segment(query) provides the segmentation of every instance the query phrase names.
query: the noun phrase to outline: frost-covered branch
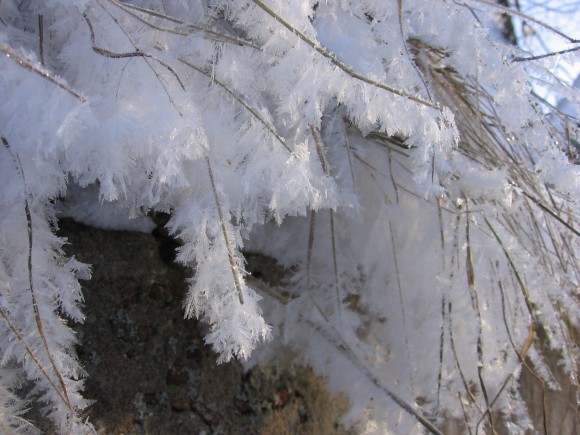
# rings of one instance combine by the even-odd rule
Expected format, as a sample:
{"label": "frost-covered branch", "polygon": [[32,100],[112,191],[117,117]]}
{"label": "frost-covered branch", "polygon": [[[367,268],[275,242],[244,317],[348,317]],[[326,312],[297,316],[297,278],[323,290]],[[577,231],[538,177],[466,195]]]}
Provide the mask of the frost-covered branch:
{"label": "frost-covered branch", "polygon": [[[100,200],[132,218],[155,210],[171,214],[167,229],[182,242],[176,259],[194,271],[184,303],[185,317],[197,316],[210,326],[205,340],[219,355],[217,360],[271,361],[278,345],[300,350],[297,359],[328,375],[333,388],[349,391],[353,407],[344,420],[352,423],[363,414],[362,431],[410,433],[417,428],[433,432],[524,431],[540,424],[528,413],[517,380],[527,372],[541,388],[557,388],[546,349],[562,351],[558,364],[578,390],[577,348],[570,332],[580,324],[579,206],[580,172],[574,160],[579,139],[578,117],[530,89],[530,78],[539,77],[566,104],[578,106],[578,93],[549,70],[555,56],[577,56],[573,47],[546,55],[526,52],[497,40],[486,28],[498,11],[533,22],[526,14],[484,0],[358,1],[260,0],[125,3],[117,0],[56,1],[23,7],[15,0],[0,1],[0,101],[0,122],[6,158],[0,159],[0,332],[0,371],[0,380],[1,424],[17,428],[23,407],[43,405],[61,432],[91,430],[79,417],[83,373],[74,354],[75,337],[62,319],[82,320],[79,278],[87,277],[89,269],[62,254],[56,210],[71,183],[98,188]],[[258,283],[245,269],[244,252],[258,252],[272,257],[289,270],[284,297]],[[15,399],[14,376],[36,383],[29,406]],[[535,18],[535,23],[575,44],[578,40]]]}

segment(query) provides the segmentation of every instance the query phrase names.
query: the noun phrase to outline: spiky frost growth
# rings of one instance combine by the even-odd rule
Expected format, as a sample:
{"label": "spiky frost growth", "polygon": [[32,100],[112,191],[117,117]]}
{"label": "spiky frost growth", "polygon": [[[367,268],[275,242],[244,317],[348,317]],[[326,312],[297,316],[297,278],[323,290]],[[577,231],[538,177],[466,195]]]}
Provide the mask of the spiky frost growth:
{"label": "spiky frost growth", "polygon": [[[54,236],[54,199],[65,194],[69,178],[83,187],[97,182],[100,196],[133,217],[150,210],[172,212],[168,228],[184,242],[177,260],[196,269],[184,306],[186,316],[197,316],[211,324],[207,340],[225,361],[233,357],[246,359],[259,342],[272,336],[258,303],[263,296],[247,285],[242,250],[258,250],[293,268],[291,301],[283,305],[268,296],[261,303],[280,340],[302,350],[301,358],[326,374],[353,373],[330,381],[353,395],[352,419],[364,409],[367,430],[407,432],[459,420],[472,431],[504,425],[511,430],[523,430],[532,425],[516,385],[520,371],[531,370],[545,385],[556,387],[542,356],[544,343],[562,351],[562,365],[577,387],[577,347],[571,342],[570,325],[578,325],[579,239],[577,220],[580,174],[568,152],[577,133],[572,120],[550,124],[531,94],[521,52],[492,39],[478,21],[488,1],[266,1],[122,2],[115,0],[53,1],[40,5],[8,1],[0,3],[1,94],[2,178],[1,251],[2,365],[17,363],[26,377],[36,382],[39,397],[62,432],[90,429],[77,419],[83,403],[73,336],[60,317],[82,320],[78,281],[88,270],[60,253],[61,241]],[[578,101],[577,93],[561,85],[571,105]]]}

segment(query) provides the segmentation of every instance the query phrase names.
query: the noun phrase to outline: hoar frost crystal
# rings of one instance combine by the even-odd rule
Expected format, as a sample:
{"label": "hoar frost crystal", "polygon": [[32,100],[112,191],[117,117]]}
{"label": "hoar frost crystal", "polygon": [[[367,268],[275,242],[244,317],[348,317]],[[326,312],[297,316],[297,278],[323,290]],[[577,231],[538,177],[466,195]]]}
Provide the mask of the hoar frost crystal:
{"label": "hoar frost crystal", "polygon": [[[298,359],[330,377],[330,386],[350,393],[353,407],[344,420],[367,432],[438,432],[454,422],[461,431],[524,431],[534,426],[517,386],[520,372],[528,370],[549,388],[558,388],[543,355],[547,347],[561,351],[560,364],[577,390],[578,349],[572,338],[579,321],[579,212],[578,120],[554,108],[531,92],[530,82],[549,57],[527,60],[530,55],[492,37],[482,25],[506,9],[484,0],[364,1],[199,1],[183,2],[98,0],[37,2],[8,0],[0,1],[0,193],[0,432],[34,432],[34,428],[19,416],[28,405],[15,394],[25,378],[35,384],[31,395],[63,434],[93,432],[91,423],[81,419],[83,375],[74,351],[76,338],[63,319],[82,322],[80,279],[89,278],[89,268],[62,254],[63,240],[56,236],[59,203],[74,185],[98,189],[100,200],[130,218],[158,211],[172,214],[166,228],[183,242],[176,260],[196,270],[184,303],[185,315],[203,319],[210,326],[206,340],[225,362],[233,357],[255,362],[272,361],[280,344],[301,350]],[[293,271],[286,288],[292,296],[284,302],[247,285],[243,251],[265,253]],[[554,80],[556,92],[577,108],[578,91]]]}

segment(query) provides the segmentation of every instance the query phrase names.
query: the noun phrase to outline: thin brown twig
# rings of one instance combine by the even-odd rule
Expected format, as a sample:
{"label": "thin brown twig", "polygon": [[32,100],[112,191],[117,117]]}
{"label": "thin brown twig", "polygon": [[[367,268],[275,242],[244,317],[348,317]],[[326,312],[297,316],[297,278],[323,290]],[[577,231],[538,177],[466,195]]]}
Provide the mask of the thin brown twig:
{"label": "thin brown twig", "polygon": [[209,78],[211,82],[216,84],[226,91],[230,95],[247,110],[265,127],[268,132],[272,134],[277,141],[292,155],[294,155],[293,151],[282,136],[277,132],[275,128],[266,121],[257,111],[257,110],[251,107],[248,102],[231,89],[224,83],[215,77],[215,75],[199,67],[185,59],[180,57],[178,60],[187,66]]}
{"label": "thin brown twig", "polygon": [[[491,431],[496,434],[493,415],[487,390],[483,377],[483,368],[484,370],[483,357],[482,326],[482,320],[479,305],[478,295],[475,286],[475,270],[473,264],[470,236],[470,223],[471,219],[469,205],[469,200],[465,197],[466,211],[466,265],[467,279],[472,305],[476,315],[478,324],[477,342],[476,344],[478,359],[477,369],[478,377],[485,403]],[[476,435],[480,427],[476,426]]]}
{"label": "thin brown twig", "polygon": [[16,338],[23,346],[26,352],[40,371],[51,387],[57,394],[60,399],[68,406],[66,398],[63,395],[58,387],[54,383],[54,382],[48,374],[42,364],[38,358],[35,353],[26,342],[24,338],[17,328],[13,323],[8,315],[1,306],[0,309],[0,315],[4,318],[7,323],[9,328],[12,332]]}
{"label": "thin brown twig", "polygon": [[539,200],[531,195],[524,191],[523,194],[531,200],[535,204],[540,208],[551,216],[568,229],[573,232],[576,236],[580,237],[580,232],[574,227],[570,224],[565,221],[548,207]]}
{"label": "thin brown twig", "polygon": [[435,109],[440,110],[439,106],[416,96],[412,95],[398,89],[393,88],[378,81],[369,78],[355,71],[349,67],[319,43],[311,39],[262,2],[261,0],[252,0],[256,5],[297,36],[324,57],[330,60],[330,62],[355,79],[392,93],[396,95]]}
{"label": "thin brown twig", "polygon": [[335,284],[335,288],[337,301],[337,305],[339,317],[343,316],[342,315],[342,307],[340,295],[339,277],[338,270],[336,240],[334,220],[334,213],[332,209],[329,209],[330,220],[331,238],[333,266]]}
{"label": "thin brown twig", "polygon": [[538,324],[533,306],[527,289],[507,249],[495,229],[485,216],[484,220],[502,249],[505,255],[522,292],[524,299],[530,318],[530,323],[528,329],[528,336],[520,352],[522,359],[533,343],[535,335],[534,325]]}
{"label": "thin brown twig", "polygon": [[450,344],[452,351],[456,364],[458,370],[465,390],[467,395],[473,404],[481,411],[482,411],[477,401],[470,388],[460,363],[456,348],[453,334],[452,311],[452,302],[449,300],[447,304],[448,308],[447,310],[448,314],[448,328],[449,332]]}
{"label": "thin brown twig", "polygon": [[352,151],[350,143],[348,136],[347,126],[344,118],[341,118],[341,120],[343,128],[343,132],[347,154],[350,172],[353,191],[354,192],[356,192],[356,186],[354,173],[351,155]]}
{"label": "thin brown twig", "polygon": [[216,186],[215,180],[209,158],[210,157],[206,156],[206,162],[210,181],[217,209],[225,244],[232,273],[235,286],[237,291],[240,304],[244,304],[242,280],[234,255],[234,252],[224,218],[224,217]]}
{"label": "thin brown twig", "polygon": [[580,46],[579,46],[567,49],[548,53],[540,55],[533,56],[527,57],[516,57],[511,60],[514,62],[521,62],[538,60],[549,57],[555,56],[572,52],[580,50]]}
{"label": "thin brown twig", "polygon": [[[330,208],[329,213],[331,236],[332,255],[333,263],[333,267],[338,313],[341,318],[342,306],[340,296],[340,291],[338,271],[337,251],[336,244],[336,238],[334,220],[334,211]],[[311,125],[310,128],[315,144],[320,163],[325,176],[329,177],[331,176],[329,166],[324,151],[322,140],[319,131]]]}
{"label": "thin brown twig", "polygon": [[580,42],[580,40],[575,39],[558,30],[544,22],[543,22],[532,17],[517,10],[501,5],[496,2],[488,0],[472,0],[474,1],[495,8],[502,10],[505,13],[509,15],[515,15],[525,19],[549,30],[557,34],[572,43],[576,43]]}
{"label": "thin brown twig", "polygon": [[[402,287],[400,277],[398,258],[396,247],[397,246],[393,229],[392,221],[390,219],[388,223],[391,242],[391,244],[397,284],[401,314],[403,322],[403,332],[405,345],[406,357],[409,364],[411,364],[411,359],[409,342],[408,337],[407,319],[404,300]],[[410,382],[413,386],[413,371],[409,369]]]}
{"label": "thin brown twig", "polygon": [[163,19],[185,27],[193,31],[201,32],[209,39],[219,42],[226,42],[237,45],[250,47],[259,50],[262,48],[250,41],[238,37],[227,35],[211,30],[204,26],[200,26],[195,24],[184,21],[176,17],[161,13],[150,9],[127,3],[123,3],[116,0],[108,0],[112,3],[123,10],[130,15],[147,25],[158,30],[172,33],[183,36],[188,36],[191,32],[186,32],[175,29],[154,25],[155,24],[140,17],[135,13],[130,10],[133,10],[154,17]]}
{"label": "thin brown twig", "polygon": [[312,258],[314,241],[315,223],[316,215],[316,211],[312,210],[310,215],[309,228],[308,244],[307,251],[307,284],[309,287],[311,282],[312,262]]}
{"label": "thin brown twig", "polygon": [[26,59],[18,55],[9,47],[3,44],[0,44],[0,52],[5,54],[7,58],[12,60],[29,71],[33,72],[42,77],[82,102],[86,101],[84,97],[79,93],[66,85],[48,71],[35,65]]}
{"label": "thin brown twig", "polygon": [[38,18],[38,26],[39,48],[39,57],[41,65],[43,66],[45,65],[44,54],[44,22],[43,15],[39,13]]}
{"label": "thin brown twig", "polygon": [[[183,117],[183,113],[174,100],[168,88],[162,79],[160,75],[155,69],[148,58],[149,57],[141,57],[153,73],[164,90],[170,102],[173,106],[180,117]],[[97,0],[97,3],[113,21],[125,36],[129,42],[135,49],[136,52],[138,49],[131,37],[125,28],[119,23],[117,18],[99,1]],[[88,25],[91,31],[91,37],[93,47],[95,45],[94,40],[94,34],[92,30],[92,26],[89,21]]]}
{"label": "thin brown twig", "polygon": [[[27,234],[28,240],[27,259],[28,281],[35,321],[38,333],[49,361],[52,367],[54,374],[58,381],[62,390],[62,396],[65,403],[71,414],[71,417],[75,415],[75,412],[70,401],[67,388],[61,373],[56,364],[50,351],[50,347],[47,340],[42,319],[39,310],[33,278],[33,264],[32,260],[33,248],[33,232],[32,217],[30,209],[30,205],[25,192],[24,202],[24,210],[27,223]],[[23,166],[18,154],[13,152],[6,138],[2,136],[1,142],[11,155],[26,192],[28,185]],[[60,396],[60,390],[56,390]]]}
{"label": "thin brown twig", "polygon": [[92,23],[86,14],[83,15],[88,25],[91,34],[92,50],[96,53],[103,56],[116,59],[138,57],[152,59],[167,69],[172,74],[179,84],[181,88],[185,91],[185,87],[179,76],[172,67],[162,60],[151,54],[142,51],[138,49],[132,52],[114,52],[110,50],[95,46],[95,37]]}
{"label": "thin brown twig", "polygon": [[434,435],[444,435],[439,429],[411,405],[406,402],[389,388],[361,361],[356,354],[330,323],[328,318],[321,312],[317,304],[315,305],[331,329],[331,331],[315,323],[308,319],[304,319],[316,331],[331,344],[332,344],[352,362],[366,377],[369,380],[399,406],[404,411],[414,418],[429,432]]}
{"label": "thin brown twig", "polygon": [[311,125],[310,127],[313,138],[316,146],[316,150],[324,173],[326,176],[330,176],[329,166],[325,156],[324,150],[322,142],[319,131]]}
{"label": "thin brown twig", "polygon": [[466,425],[467,428],[470,435],[472,435],[472,431],[469,422],[469,418],[466,411],[465,406],[461,397],[461,393],[459,391],[458,394],[458,399],[461,406],[462,411]]}

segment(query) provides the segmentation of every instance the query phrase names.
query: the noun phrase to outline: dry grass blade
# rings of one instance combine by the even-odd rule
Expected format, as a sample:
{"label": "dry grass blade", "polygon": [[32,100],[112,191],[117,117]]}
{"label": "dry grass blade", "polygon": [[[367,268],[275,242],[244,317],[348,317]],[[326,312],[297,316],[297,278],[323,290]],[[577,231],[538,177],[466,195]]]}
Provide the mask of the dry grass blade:
{"label": "dry grass blade", "polygon": [[441,387],[443,372],[444,349],[445,339],[445,335],[446,313],[445,311],[446,307],[446,301],[444,295],[441,300],[441,323],[440,327],[439,348],[439,363],[437,385],[437,395],[436,410],[439,410],[440,405],[441,393]]}
{"label": "dry grass blade", "polygon": [[137,49],[133,52],[125,52],[121,53],[115,52],[99,47],[95,46],[95,37],[92,23],[86,14],[83,15],[88,25],[91,34],[92,50],[98,54],[106,57],[119,59],[120,58],[129,58],[136,57],[152,59],[167,69],[175,78],[183,91],[185,87],[178,75],[172,67],[162,60],[153,55]]}
{"label": "dry grass blade", "polygon": [[[403,327],[406,357],[410,364],[412,360],[411,359],[410,349],[408,337],[407,318],[405,307],[406,306],[404,300],[402,287],[400,278],[400,274],[398,261],[398,257],[396,248],[397,244],[395,238],[392,222],[389,219],[389,230],[395,270],[400,307],[401,307],[401,312]],[[410,381],[410,385],[414,385],[413,378],[413,372],[411,369],[409,372]]]}
{"label": "dry grass blade", "polygon": [[307,319],[306,320],[312,327],[316,331],[325,339],[350,360],[365,376],[369,380],[399,406],[402,410],[410,415],[414,418],[430,433],[434,435],[444,435],[439,429],[411,405],[406,402],[383,383],[380,378],[373,374],[369,368],[364,363],[360,361],[356,354],[350,347],[341,337],[339,333],[330,324],[327,318],[323,315],[328,325],[332,329],[330,330]]}
{"label": "dry grass blade", "polygon": [[[513,349],[521,363],[525,363],[524,362],[523,358],[516,346],[514,342],[508,322],[507,316],[506,303],[508,303],[507,298],[504,287],[501,281],[498,281],[498,286],[500,290],[501,301],[502,305],[502,315],[503,321],[509,341]],[[493,264],[490,265],[494,268]]]}
{"label": "dry grass blade", "polygon": [[[507,296],[503,285],[501,281],[498,281],[498,284],[500,291],[502,306],[502,315],[508,338],[513,350],[521,364],[542,386],[542,392],[544,392],[546,387],[544,382],[541,378],[528,364],[525,359],[525,354],[518,350],[513,339],[510,329],[508,325],[506,310],[506,304],[510,302],[507,300]],[[491,402],[495,404],[495,400]],[[545,415],[545,408],[544,412]]]}
{"label": "dry grass blade", "polygon": [[532,56],[526,57],[516,57],[511,60],[514,62],[521,62],[539,60],[545,58],[573,52],[580,50],[580,46],[577,47],[553,52],[552,52],[541,55]]}
{"label": "dry grass blade", "polygon": [[461,406],[462,411],[464,419],[464,421],[470,435],[472,435],[472,431],[470,426],[469,423],[469,418],[466,411],[465,406],[461,397],[461,395],[458,391],[458,400]]}
{"label": "dry grass blade", "polygon": [[345,120],[346,119],[342,118],[343,133],[349,166],[350,173],[351,177],[352,187],[353,192],[357,192],[356,186],[351,154],[352,154],[352,151],[349,138],[348,137],[347,125]]}
{"label": "dry grass blade", "polygon": [[[334,212],[331,208],[329,212],[331,235],[332,256],[333,262],[334,282],[339,316],[341,316],[342,306],[340,296],[339,276],[338,267],[336,241],[334,218]],[[327,177],[331,177],[329,166],[325,155],[321,137],[319,131],[311,125],[310,127],[311,131],[316,147],[317,153],[323,172]]]}
{"label": "dry grass blade", "polygon": [[[546,230],[548,234],[549,239],[551,242],[553,247],[553,251],[558,260],[562,271],[567,272],[567,262],[563,255],[564,253],[559,249],[560,245],[560,241],[558,241],[556,236],[552,227],[552,221],[546,219],[545,226]],[[552,275],[555,274],[552,268]],[[549,248],[545,247],[546,251]],[[541,240],[544,241],[542,236]]]}
{"label": "dry grass blade", "polygon": [[[463,370],[460,363],[456,347],[453,333],[452,312],[452,302],[448,301],[447,307],[448,317],[448,327],[451,347],[455,362],[467,396],[470,400],[479,410],[483,412],[476,399],[468,383]],[[467,424],[468,428],[469,426],[468,422]]]}
{"label": "dry grass blade", "polygon": [[43,15],[39,13],[38,18],[38,31],[39,43],[38,41],[39,49],[39,57],[41,65],[43,66],[45,65],[44,54],[44,22]]}
{"label": "dry grass blade", "polygon": [[[394,184],[404,192],[415,198],[425,202],[431,205],[436,207],[438,205],[430,200],[425,200],[425,198],[418,193],[414,192],[411,188],[407,187],[401,183]],[[441,209],[453,215],[458,215],[457,211],[454,210],[450,208],[441,206]]]}
{"label": "dry grass blade", "polygon": [[[558,208],[558,201],[552,200],[550,205],[546,205],[546,201],[538,198],[552,198],[550,189],[540,184],[535,175],[526,169],[534,160],[529,150],[514,137],[509,137],[491,125],[501,125],[501,119],[493,108],[491,96],[475,82],[469,83],[451,70],[438,66],[438,59],[445,59],[447,54],[443,51],[422,45],[417,41],[413,41],[414,46],[425,51],[432,62],[421,67],[432,72],[430,75],[441,99],[448,107],[456,107],[456,121],[461,134],[460,151],[473,161],[488,169],[505,168],[509,174],[510,182],[543,212],[544,216],[532,210],[527,201],[520,205],[523,216],[514,214],[514,210],[505,208],[503,214],[503,225],[520,244],[543,265],[545,270],[556,276],[558,270],[567,271],[569,266],[577,270],[577,264],[569,239],[562,234],[557,241],[553,224],[561,225],[575,236],[580,234],[575,226],[572,215],[568,215]],[[543,382],[525,363],[524,359],[535,338],[534,326],[537,321],[524,281],[517,269],[512,258],[489,219],[484,220],[503,251],[516,282],[515,286],[521,288],[530,318],[527,337],[520,350],[515,350],[522,364],[544,386]],[[472,273],[472,264],[468,261],[466,265],[469,283],[473,280]],[[546,245],[545,240],[552,240],[552,246]],[[490,402],[490,407],[495,403],[495,399]]]}
{"label": "dry grass blade", "polygon": [[571,376],[570,376],[572,385],[576,388],[576,403],[580,403],[580,383],[578,378],[580,357],[580,352],[576,343],[570,331],[573,327],[569,326],[569,322],[567,318],[561,318],[559,323],[564,339],[565,348],[564,349],[569,356],[569,360],[571,364]]}
{"label": "dry grass blade", "polygon": [[0,314],[5,320],[9,328],[12,332],[18,341],[21,343],[29,357],[30,357],[39,370],[43,377],[57,394],[61,400],[65,403],[65,406],[69,406],[67,400],[60,390],[53,381],[34,352],[26,342],[24,338],[17,328],[13,323],[7,313],[0,306]]}
{"label": "dry grass blade", "polygon": [[579,43],[580,40],[575,39],[558,30],[544,22],[536,19],[515,9],[504,6],[496,2],[488,0],[472,0],[474,1],[500,10],[505,13],[509,15],[513,15],[521,17],[530,22],[532,22],[553,32],[567,40],[572,43]]}
{"label": "dry grass blade", "polygon": [[311,125],[310,127],[311,131],[316,147],[317,154],[322,167],[323,171],[326,176],[330,176],[330,172],[327,160],[324,151],[319,131]]}
{"label": "dry grass blade", "polygon": [[[417,41],[412,42],[416,50],[423,50],[430,62],[421,63],[421,68],[428,71],[438,97],[445,105],[456,108],[456,122],[461,135],[459,150],[472,161],[488,170],[499,168],[508,172],[508,181],[526,196],[527,200],[519,200],[515,205],[494,207],[497,212],[498,223],[502,225],[527,253],[537,259],[547,273],[557,277],[561,271],[572,277],[577,267],[571,239],[580,234],[575,225],[573,215],[565,213],[558,204],[567,202],[565,198],[557,200],[547,186],[543,186],[534,173],[526,169],[536,161],[524,141],[504,133],[501,128],[502,122],[493,105],[493,97],[475,81],[469,81],[445,66],[446,53],[441,50],[423,45]],[[535,339],[535,325],[541,326],[538,322],[524,279],[518,270],[511,255],[493,224],[492,216],[484,215],[484,221],[491,232],[490,236],[497,241],[503,253],[512,276],[514,288],[522,293],[529,316],[527,335],[520,349],[516,349],[504,314],[504,321],[511,344],[520,362],[542,386],[542,393],[545,388],[544,381],[525,363],[525,357]],[[483,420],[491,416],[491,410],[512,377],[508,376],[494,397],[486,397],[487,407],[476,427],[478,431]],[[469,242],[465,266],[469,285],[475,282],[472,254]],[[484,196],[477,199],[485,203],[492,203]],[[563,226],[565,231],[557,231],[557,225]],[[546,414],[545,397],[542,413]],[[532,202],[541,211],[533,210]],[[423,58],[417,57],[418,63]]]}
{"label": "dry grass blade", "polygon": [[527,289],[512,259],[502,240],[499,236],[497,232],[486,217],[483,218],[491,232],[499,244],[506,257],[520,287],[522,291],[527,308],[534,321],[535,319],[533,314],[534,310]]}
{"label": "dry grass blade", "polygon": [[524,297],[524,300],[531,320],[528,329],[528,336],[520,352],[521,357],[525,356],[532,344],[535,336],[534,325],[539,323],[536,318],[532,304],[526,287],[512,259],[503,242],[494,228],[485,216],[484,220],[498,242],[507,259],[510,266],[515,276]]}
{"label": "dry grass blade", "polygon": [[[202,33],[209,39],[219,42],[225,42],[233,44],[247,46],[258,50],[261,48],[250,41],[241,38],[220,33],[198,25],[184,21],[176,17],[161,13],[150,9],[127,3],[123,3],[116,0],[109,0],[110,2],[141,22],[157,30],[173,33],[178,35],[187,36],[193,31]],[[177,29],[159,26],[139,16],[133,10],[146,15],[162,19],[185,27],[188,31],[181,31]]]}
{"label": "dry grass blade", "polygon": [[355,158],[367,168],[372,171],[377,171],[377,168],[363,158],[357,153],[354,151],[353,150],[353,154]]}
{"label": "dry grass blade", "polygon": [[[24,208],[27,225],[28,246],[27,251],[27,261],[28,283],[36,327],[38,333],[54,374],[60,385],[60,391],[51,381],[50,384],[65,403],[70,413],[71,417],[76,414],[71,404],[67,388],[62,375],[59,370],[50,351],[50,347],[47,340],[43,321],[41,317],[38,305],[34,283],[33,264],[32,258],[33,248],[33,227],[29,201],[26,196],[31,194],[25,194],[24,201]],[[13,152],[6,138],[1,138],[2,143],[12,157],[18,173],[23,183],[24,193],[28,189],[28,185],[22,164],[17,153]],[[40,364],[36,359],[34,359],[36,364],[43,373],[46,373]],[[17,334],[17,329],[13,329],[11,324],[11,329]],[[24,345],[25,343],[22,338],[20,340]],[[72,418],[68,424],[72,425]],[[8,316],[4,317],[8,322]]]}
{"label": "dry grass blade", "polygon": [[233,249],[224,218],[222,209],[214,177],[209,158],[210,157],[206,156],[206,162],[210,181],[216,205],[226,248],[235,286],[237,291],[240,304],[244,304],[243,293],[243,288],[242,283],[243,279],[240,274],[235,258]]}
{"label": "dry grass blade", "polygon": [[3,44],[0,44],[0,52],[5,54],[5,57],[15,62],[27,70],[37,74],[71,95],[83,103],[87,100],[79,93],[71,88],[47,71],[35,65],[26,59],[18,55],[9,47]]}
{"label": "dry grass blade", "polygon": [[336,295],[338,312],[340,317],[342,312],[342,306],[341,302],[340,293],[339,279],[337,258],[336,239],[334,220],[334,213],[332,209],[330,209],[329,212],[330,219],[331,237],[332,250],[333,264],[334,280]]}
{"label": "dry grass blade", "polygon": [[[492,417],[491,411],[493,407],[499,398],[504,392],[506,388],[513,379],[513,373],[510,373],[501,385],[498,391],[494,397],[490,402],[486,409],[478,421],[476,427],[476,434],[479,433],[480,426],[484,421],[488,417],[491,421],[491,415]],[[491,426],[493,433],[497,433],[492,425]]]}
{"label": "dry grass blade", "polygon": [[[473,264],[470,231],[470,223],[471,219],[469,207],[469,201],[466,197],[465,203],[466,207],[466,269],[468,286],[471,298],[472,306],[475,312],[477,320],[477,342],[476,344],[478,360],[477,368],[478,378],[486,406],[486,411],[489,421],[490,428],[493,434],[496,434],[493,415],[487,390],[483,377],[483,373],[484,367],[483,358],[482,325],[482,321],[478,295],[475,286],[475,270]],[[479,425],[476,428],[476,434],[478,433]]]}
{"label": "dry grass blade", "polygon": [[315,227],[316,211],[312,210],[310,214],[309,233],[308,239],[307,256],[307,285],[310,286],[311,281],[312,263],[312,259],[314,240]]}
{"label": "dry grass blade", "polygon": [[441,197],[437,197],[437,209],[439,225],[440,231],[439,231],[441,247],[441,251],[442,255],[441,256],[443,264],[443,267],[445,267],[445,262],[446,256],[444,255],[445,251],[445,233],[443,221],[442,210],[442,201]]}
{"label": "dry grass blade", "polygon": [[389,174],[392,185],[395,192],[395,202],[399,204],[399,202],[400,196],[399,198],[398,184],[395,179],[393,171],[392,161],[391,150],[389,149],[387,153],[388,156]]}
{"label": "dry grass blade", "polygon": [[211,82],[216,84],[223,89],[240,104],[254,117],[265,127],[268,132],[272,134],[277,141],[292,155],[294,155],[290,147],[285,140],[276,130],[276,129],[260,116],[260,114],[247,103],[244,98],[243,98],[238,95],[221,81],[209,72],[197,66],[183,58],[179,58],[179,61],[198,72],[209,78]]}
{"label": "dry grass blade", "polygon": [[109,50],[94,46],[92,48],[94,52],[100,55],[105,56],[111,58],[129,58],[134,57],[149,58],[157,62],[166,68],[175,78],[178,82],[183,91],[186,89],[183,83],[173,68],[163,61],[152,55],[151,54],[139,51],[131,52],[117,53],[119,52],[113,52]]}
{"label": "dry grass blade", "polygon": [[[546,426],[546,414],[545,391],[546,387],[544,382],[527,363],[524,356],[517,348],[513,339],[511,331],[508,323],[506,305],[509,302],[503,285],[501,281],[497,282],[500,292],[502,311],[502,316],[504,325],[510,344],[520,363],[540,384],[541,386],[544,433],[547,433]],[[505,390],[510,381],[514,376],[513,371],[506,379],[490,404],[492,408],[501,395]],[[478,428],[490,410],[486,410],[477,423]],[[492,262],[491,267],[495,271],[495,267]]]}
{"label": "dry grass blade", "polygon": [[[169,90],[159,74],[155,69],[147,56],[142,56],[142,58],[153,73],[164,90],[169,100],[174,107],[179,116],[184,117],[182,112],[175,102]],[[129,43],[135,48],[135,52],[140,52],[127,31],[114,15],[98,1],[97,2],[103,11],[108,15],[118,28],[126,37]],[[169,69],[177,79],[183,91],[185,89],[182,82],[179,77],[171,67],[165,63],[155,58],[155,60],[160,62],[165,67]],[[94,48],[95,45],[94,33],[91,22],[88,19],[86,14],[83,14],[90,30],[91,36],[91,41]]]}
{"label": "dry grass blade", "polygon": [[411,157],[407,152],[415,148],[407,145],[402,138],[394,136],[389,136],[382,132],[372,131],[367,136],[368,138],[375,139],[375,142],[391,151],[393,151],[407,158]]}
{"label": "dry grass blade", "polygon": [[580,232],[574,227],[570,224],[565,221],[557,214],[539,200],[526,192],[524,192],[524,195],[545,212],[555,219],[561,224],[565,226],[568,230],[572,231],[576,236],[580,237]]}
{"label": "dry grass blade", "polygon": [[293,33],[323,56],[330,60],[333,64],[352,77],[363,82],[392,93],[401,97],[406,98],[419,104],[433,108],[439,111],[439,106],[416,96],[408,94],[398,89],[396,89],[358,73],[350,68],[319,43],[311,39],[262,2],[259,0],[252,0],[255,4]]}

